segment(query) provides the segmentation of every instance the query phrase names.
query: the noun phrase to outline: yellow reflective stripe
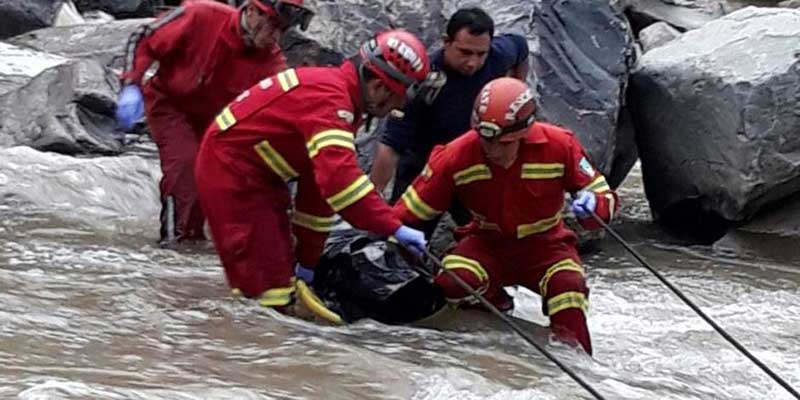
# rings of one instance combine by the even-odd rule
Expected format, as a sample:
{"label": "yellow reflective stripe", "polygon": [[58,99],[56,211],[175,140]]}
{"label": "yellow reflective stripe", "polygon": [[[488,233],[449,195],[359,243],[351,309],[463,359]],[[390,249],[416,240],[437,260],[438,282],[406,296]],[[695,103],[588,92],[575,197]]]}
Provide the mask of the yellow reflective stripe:
{"label": "yellow reflective stripe", "polygon": [[544,232],[552,228],[558,224],[561,220],[562,216],[560,211],[551,217],[539,220],[535,222],[528,224],[524,224],[517,226],[517,237],[521,239],[529,235]]}
{"label": "yellow reflective stripe", "polygon": [[268,141],[264,140],[253,147],[255,150],[269,167],[286,182],[298,177],[299,175],[279,153],[270,145]]}
{"label": "yellow reflective stripe", "polygon": [[409,186],[401,198],[405,206],[416,216],[422,220],[431,220],[442,212],[433,208],[423,201],[416,191],[413,186]]}
{"label": "yellow reflective stripe", "polygon": [[584,294],[580,292],[566,292],[550,298],[547,302],[548,315],[551,316],[561,311],[572,308],[580,308],[584,313],[588,312],[588,302]]}
{"label": "yellow reflective stripe", "polygon": [[317,216],[297,211],[295,211],[292,218],[292,223],[314,231],[324,233],[331,232],[336,222],[335,216],[326,217],[322,216]]}
{"label": "yellow reflective stripe", "polygon": [[221,113],[216,116],[215,121],[219,127],[221,131],[225,131],[235,124],[237,121],[231,111],[229,107],[225,107]]}
{"label": "yellow reflective stripe", "polygon": [[526,163],[522,165],[521,179],[550,179],[564,176],[564,171],[565,169],[564,164],[558,163]]}
{"label": "yellow reflective stripe", "polygon": [[592,181],[593,182],[586,186],[581,190],[584,190],[599,193],[610,191],[610,187],[606,181],[605,176],[600,175]]}
{"label": "yellow reflective stripe", "polygon": [[334,211],[338,212],[364,197],[374,189],[374,186],[370,180],[364,174],[343,190],[332,196],[326,199],[328,203]]}
{"label": "yellow reflective stripe", "polygon": [[478,164],[457,172],[453,176],[456,185],[462,185],[470,183],[475,181],[482,180],[487,180],[492,178],[491,172],[488,166],[484,164]]}
{"label": "yellow reflective stripe", "polygon": [[277,78],[281,87],[284,92],[288,91],[299,85],[299,81],[295,69],[291,68],[277,74]]}
{"label": "yellow reflective stripe", "polygon": [[354,138],[354,134],[347,131],[335,129],[331,129],[320,132],[314,135],[306,144],[309,154],[309,158],[314,158],[319,152],[323,148],[327,146],[340,146],[355,151]]}
{"label": "yellow reflective stripe", "polygon": [[442,261],[444,268],[449,270],[460,269],[466,269],[474,274],[479,280],[483,284],[489,281],[489,277],[488,274],[478,261],[457,255],[447,255]]}
{"label": "yellow reflective stripe", "polygon": [[549,281],[555,273],[562,271],[572,271],[577,272],[584,276],[584,270],[578,263],[571,259],[564,259],[549,267],[542,279],[539,281],[540,294],[542,297],[546,297]]}
{"label": "yellow reflective stripe", "polygon": [[284,306],[290,304],[296,287],[293,285],[288,287],[273,288],[263,292],[258,301],[260,306],[269,307]]}

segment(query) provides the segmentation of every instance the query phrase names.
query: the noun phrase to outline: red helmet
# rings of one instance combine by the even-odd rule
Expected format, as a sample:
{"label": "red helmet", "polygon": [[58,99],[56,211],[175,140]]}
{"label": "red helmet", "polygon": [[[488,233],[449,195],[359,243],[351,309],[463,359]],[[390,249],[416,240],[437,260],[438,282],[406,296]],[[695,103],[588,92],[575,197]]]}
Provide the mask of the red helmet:
{"label": "red helmet", "polygon": [[277,17],[284,29],[287,29],[295,25],[299,26],[301,30],[305,31],[314,15],[313,11],[303,5],[303,0],[251,0],[250,2],[258,7],[260,10],[268,15]]}
{"label": "red helmet", "polygon": [[360,50],[360,54],[363,61],[363,65],[377,75],[386,86],[395,93],[404,95],[410,100],[416,96],[425,82],[430,70],[430,65],[425,45],[414,35],[402,29],[394,29],[379,33],[363,45]]}
{"label": "red helmet", "polygon": [[535,104],[532,92],[526,83],[518,79],[507,77],[502,77],[493,80],[486,84],[481,90],[475,101],[472,118],[473,127],[483,139],[490,139],[501,138],[501,141],[509,141],[517,139],[521,135],[507,135],[509,134],[522,131],[529,126],[534,120]]}

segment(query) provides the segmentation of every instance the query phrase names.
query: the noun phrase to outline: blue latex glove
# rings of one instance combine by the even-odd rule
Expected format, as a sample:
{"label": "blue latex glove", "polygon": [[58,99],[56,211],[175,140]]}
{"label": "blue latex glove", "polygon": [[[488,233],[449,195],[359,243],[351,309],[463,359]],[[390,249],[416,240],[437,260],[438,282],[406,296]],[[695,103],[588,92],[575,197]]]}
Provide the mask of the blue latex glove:
{"label": "blue latex glove", "polygon": [[144,108],[143,99],[141,91],[137,85],[127,85],[121,90],[117,104],[116,116],[119,126],[124,129],[130,129],[135,123],[143,117],[144,113]]}
{"label": "blue latex glove", "polygon": [[403,225],[394,233],[394,237],[403,245],[419,257],[422,256],[426,247],[427,243],[423,232]]}
{"label": "blue latex glove", "polygon": [[580,191],[577,195],[572,202],[571,207],[572,212],[579,218],[582,219],[590,217],[593,212],[594,214],[596,207],[596,197],[593,192],[585,191]]}
{"label": "blue latex glove", "polygon": [[297,278],[303,280],[309,285],[313,283],[314,277],[314,270],[303,266],[298,263],[295,267],[295,274]]}

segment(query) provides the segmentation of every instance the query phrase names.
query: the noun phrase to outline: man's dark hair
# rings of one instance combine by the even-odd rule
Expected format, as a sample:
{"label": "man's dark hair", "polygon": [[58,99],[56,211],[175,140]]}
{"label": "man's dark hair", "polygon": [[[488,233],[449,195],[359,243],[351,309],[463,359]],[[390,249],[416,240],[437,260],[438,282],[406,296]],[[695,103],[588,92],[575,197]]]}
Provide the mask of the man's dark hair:
{"label": "man's dark hair", "polygon": [[452,40],[459,31],[466,28],[471,35],[481,35],[488,32],[489,36],[492,37],[494,33],[494,21],[485,11],[477,7],[463,8],[456,11],[450,18],[447,23],[446,30],[447,37]]}

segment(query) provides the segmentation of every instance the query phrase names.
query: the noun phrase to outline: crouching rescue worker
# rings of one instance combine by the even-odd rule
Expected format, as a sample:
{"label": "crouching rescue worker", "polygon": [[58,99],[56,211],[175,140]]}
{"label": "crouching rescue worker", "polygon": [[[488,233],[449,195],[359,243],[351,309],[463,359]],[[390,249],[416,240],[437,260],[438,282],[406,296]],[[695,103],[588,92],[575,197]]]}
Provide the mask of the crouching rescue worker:
{"label": "crouching rescue worker", "polygon": [[[425,248],[423,232],[403,226],[357,164],[353,137],[366,113],[380,118],[401,107],[425,87],[429,64],[424,45],[413,34],[400,30],[391,30],[379,34],[362,46],[359,55],[337,67],[309,67],[286,70],[263,80],[243,93],[220,113],[207,132],[198,154],[196,176],[201,201],[230,287],[247,297],[259,299],[261,305],[288,311],[296,296],[320,316],[333,322],[341,322],[339,316],[322,307],[309,288],[326,239],[335,222],[335,212],[357,228],[388,236],[394,235],[400,242],[417,249]],[[297,182],[297,191],[293,208],[288,185]],[[293,247],[292,233],[297,241]]]}
{"label": "crouching rescue worker", "polygon": [[[565,226],[562,215],[565,193],[577,194],[571,206],[581,225],[589,229],[600,228],[591,217],[592,211],[605,221],[611,220],[617,208],[617,197],[601,174],[593,168],[583,148],[571,132],[558,127],[534,121],[535,103],[529,87],[520,80],[504,77],[491,81],[482,88],[475,102],[473,117],[473,129],[446,145],[436,147],[423,171],[403,195],[394,210],[406,224],[414,225],[433,218],[448,208],[453,200],[458,200],[471,212],[473,219],[454,249],[443,260],[444,267],[454,272],[501,310],[510,310],[514,303],[502,287],[513,285],[522,285],[542,295],[545,314],[549,316],[552,330],[559,340],[580,346],[591,355],[592,349],[586,319],[588,290],[576,246],[577,236]],[[447,274],[440,273],[434,282],[441,287],[449,301],[457,303],[470,298]]]}
{"label": "crouching rescue worker", "polygon": [[[151,135],[158,147],[163,176],[159,186],[162,201],[160,243],[167,246],[186,240],[202,240],[204,220],[198,201],[193,173],[196,154],[203,134],[218,112],[240,93],[262,79],[286,68],[286,61],[278,45],[282,32],[293,26],[306,27],[314,14],[303,6],[303,0],[250,0],[239,10],[217,2],[207,1],[188,1],[132,34],[127,45],[126,69],[121,78],[123,87],[118,102],[117,116],[120,126],[128,130],[146,112]],[[143,76],[155,61],[159,65],[154,76],[143,84]]]}

